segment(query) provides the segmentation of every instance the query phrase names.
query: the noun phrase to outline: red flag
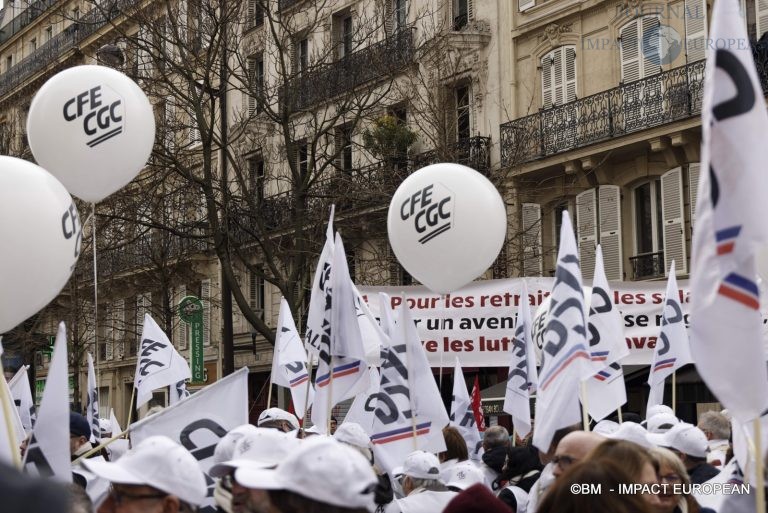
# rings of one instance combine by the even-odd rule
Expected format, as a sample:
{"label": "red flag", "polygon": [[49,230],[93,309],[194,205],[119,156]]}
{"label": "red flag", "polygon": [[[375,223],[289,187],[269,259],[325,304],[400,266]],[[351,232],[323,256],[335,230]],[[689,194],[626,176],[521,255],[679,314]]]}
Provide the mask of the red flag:
{"label": "red flag", "polygon": [[484,432],[486,428],[484,420],[484,416],[482,410],[480,391],[479,384],[479,379],[476,374],[475,378],[471,396],[472,408],[474,415],[477,427],[480,432]]}

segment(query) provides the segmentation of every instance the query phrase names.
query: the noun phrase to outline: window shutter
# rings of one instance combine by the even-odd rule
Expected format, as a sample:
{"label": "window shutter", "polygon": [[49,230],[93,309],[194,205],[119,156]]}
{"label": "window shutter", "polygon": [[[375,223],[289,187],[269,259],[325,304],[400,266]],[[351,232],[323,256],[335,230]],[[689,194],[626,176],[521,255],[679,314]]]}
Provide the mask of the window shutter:
{"label": "window shutter", "polygon": [[579,248],[579,256],[582,275],[586,279],[592,279],[594,271],[596,246],[598,237],[597,216],[597,198],[596,189],[589,189],[576,196],[577,241]]}
{"label": "window shutter", "polygon": [[123,359],[125,352],[125,299],[120,299],[115,301],[114,305],[115,311],[115,351],[117,354],[117,359]]}
{"label": "window shutter", "polygon": [[541,59],[542,87],[542,104],[544,109],[550,108],[553,103],[553,58],[554,60],[553,52],[550,52]]}
{"label": "window shutter", "polygon": [[604,264],[607,280],[623,281],[623,260],[621,230],[621,194],[620,187],[612,185],[599,186],[598,195],[599,199],[600,237],[600,242],[604,258]]}
{"label": "window shutter", "polygon": [[174,345],[180,350],[186,350],[188,346],[189,334],[189,326],[184,322],[180,318],[178,306],[182,299],[187,295],[186,286],[183,285],[176,288],[176,299],[174,304],[172,307],[174,311],[174,317],[178,319],[174,333]]}
{"label": "window shutter", "polygon": [[768,29],[768,0],[756,0],[755,4],[756,10],[756,36],[757,40],[760,40],[762,36]]}
{"label": "window shutter", "polygon": [[535,6],[535,0],[519,0],[518,4],[518,8],[520,12],[523,12],[528,9]]}
{"label": "window shutter", "polygon": [[201,282],[201,299],[203,303],[203,338],[205,347],[211,345],[211,339],[210,335],[211,331],[211,307],[210,303],[211,287],[211,279],[206,279]]}
{"label": "window shutter", "polygon": [[634,20],[622,28],[620,32],[621,81],[625,84],[633,82],[641,78],[638,24],[638,20]]}
{"label": "window shutter", "polygon": [[685,21],[687,62],[694,62],[705,58],[707,29],[706,6],[706,0],[685,0]]}
{"label": "window shutter", "polygon": [[105,338],[104,342],[106,347],[106,360],[113,360],[114,355],[115,327],[116,321],[114,304],[107,304],[105,308],[105,322],[106,326],[105,331]]}
{"label": "window shutter", "polygon": [[523,203],[522,208],[522,226],[523,232],[522,236],[523,248],[523,276],[541,276],[543,272],[542,243],[542,235],[541,231],[542,223],[541,204],[531,203]]}
{"label": "window shutter", "polygon": [[575,46],[563,46],[564,60],[563,58],[564,66],[563,74],[565,78],[564,89],[564,103],[571,102],[576,100],[576,53]]}
{"label": "window shutter", "polygon": [[[659,32],[660,20],[657,16],[647,16],[640,19],[642,29],[639,36],[638,46],[642,60],[641,67],[641,78],[653,75],[661,72],[662,52],[662,39]],[[647,56],[655,53],[656,56],[652,62]],[[645,35],[652,34],[649,36]]]}
{"label": "window shutter", "polygon": [[551,51],[553,71],[552,76],[553,99],[554,105],[562,105],[564,102],[564,78],[563,71],[564,73],[563,58],[563,48],[561,47]]}
{"label": "window shutter", "polygon": [[393,35],[396,24],[395,16],[397,15],[395,4],[396,0],[385,0],[384,27],[386,36]]}
{"label": "window shutter", "polygon": [[179,18],[178,23],[179,35],[179,39],[178,44],[186,47],[188,40],[189,35],[188,26],[189,22],[188,18],[188,0],[180,0],[178,14]]}
{"label": "window shutter", "polygon": [[247,61],[248,68],[247,73],[248,82],[247,93],[247,107],[249,116],[253,116],[256,111],[256,99],[253,93],[256,83],[256,59],[253,57],[249,57]]}
{"label": "window shutter", "polygon": [[247,13],[246,28],[249,29],[255,26],[256,0],[247,0]]}
{"label": "window shutter", "polygon": [[690,211],[691,224],[693,225],[695,218],[695,212],[698,193],[699,172],[700,168],[700,163],[690,163],[688,166],[689,189]]}
{"label": "window shutter", "polygon": [[165,115],[166,133],[165,138],[166,150],[170,153],[175,152],[175,132],[178,127],[176,127],[176,106],[173,98],[169,97],[166,101],[165,106]]}
{"label": "window shutter", "polygon": [[137,295],[136,322],[137,329],[136,327],[138,347],[140,349],[142,333],[143,329],[144,317],[146,313],[149,313],[150,301],[151,294],[147,293]]}
{"label": "window shutter", "polygon": [[677,167],[661,176],[661,186],[664,256],[665,268],[665,275],[667,275],[672,261],[676,262],[676,275],[687,275],[686,241],[684,231],[684,205],[681,168]]}
{"label": "window shutter", "polygon": [[474,19],[474,11],[473,0],[467,0],[467,20],[470,21]]}

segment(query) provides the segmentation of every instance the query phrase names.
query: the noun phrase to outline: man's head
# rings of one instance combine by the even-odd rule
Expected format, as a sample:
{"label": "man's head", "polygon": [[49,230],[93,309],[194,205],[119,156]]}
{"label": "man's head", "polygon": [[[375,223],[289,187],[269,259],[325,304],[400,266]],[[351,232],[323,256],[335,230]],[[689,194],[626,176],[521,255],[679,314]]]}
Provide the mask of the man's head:
{"label": "man's head", "polygon": [[562,438],[555,451],[555,454],[552,460],[553,466],[553,475],[557,478],[565,472],[572,465],[585,458],[585,456],[606,439],[598,434],[582,431],[574,431]]}
{"label": "man's head", "polygon": [[279,408],[268,408],[261,413],[257,422],[257,427],[271,428],[280,430],[284,432],[288,432],[299,429],[299,424],[296,416],[286,411]]}
{"label": "man's head", "polygon": [[726,416],[718,412],[710,411],[702,414],[700,418],[697,426],[705,435],[708,440],[726,440],[730,438],[731,432],[730,422]]}
{"label": "man's head", "polygon": [[70,454],[74,455],[82,445],[88,443],[91,435],[91,431],[90,426],[86,418],[82,415],[75,412],[70,412]]}
{"label": "man's head", "polygon": [[337,420],[334,416],[332,416],[330,422],[330,433],[331,435],[335,434],[338,425]]}
{"label": "man's head", "polygon": [[406,459],[402,468],[402,485],[403,491],[406,496],[418,488],[424,488],[428,489],[443,488],[440,478],[440,464],[436,455],[423,451],[413,451]]}
{"label": "man's head", "polygon": [[206,479],[195,458],[188,450],[166,437],[154,436],[145,439],[116,462],[108,462],[101,460],[84,460],[83,464],[90,472],[112,483],[108,496],[99,508],[97,513],[183,513],[190,512],[204,501],[207,493]]}
{"label": "man's head", "polygon": [[572,432],[580,430],[580,424],[576,424],[569,426],[556,430],[553,436],[548,449],[546,453],[539,451],[539,458],[542,465],[548,464],[554,456],[558,445],[565,436]]}
{"label": "man's head", "polygon": [[506,447],[510,444],[509,434],[506,428],[502,426],[492,426],[484,431],[483,442],[483,450],[488,451],[497,447]]}

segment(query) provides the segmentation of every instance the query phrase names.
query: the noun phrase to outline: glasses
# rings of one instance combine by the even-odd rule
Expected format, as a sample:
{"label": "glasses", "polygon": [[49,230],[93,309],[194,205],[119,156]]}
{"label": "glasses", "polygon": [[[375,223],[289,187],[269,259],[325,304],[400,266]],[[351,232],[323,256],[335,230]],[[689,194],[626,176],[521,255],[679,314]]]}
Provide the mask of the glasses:
{"label": "glasses", "polygon": [[574,464],[578,459],[565,455],[555,455],[552,460],[553,465],[558,465],[564,470]]}
{"label": "glasses", "polygon": [[118,506],[127,502],[133,501],[155,499],[161,499],[166,497],[169,495],[164,493],[148,494],[133,494],[127,493],[123,490],[120,490],[111,485],[109,492],[109,495],[113,501]]}
{"label": "glasses", "polygon": [[678,474],[672,473],[668,474],[659,476],[659,481],[662,482],[674,483],[678,483],[683,482],[681,478]]}

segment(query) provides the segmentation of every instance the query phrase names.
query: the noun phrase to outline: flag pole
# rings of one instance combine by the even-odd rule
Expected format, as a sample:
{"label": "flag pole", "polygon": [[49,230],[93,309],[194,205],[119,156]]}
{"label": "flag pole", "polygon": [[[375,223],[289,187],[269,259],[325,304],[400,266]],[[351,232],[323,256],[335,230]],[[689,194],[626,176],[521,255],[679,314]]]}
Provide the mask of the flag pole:
{"label": "flag pole", "polygon": [[129,434],[130,429],[126,429],[126,430],[114,436],[98,445],[80,456],[72,462],[73,466],[82,460],[87,458],[92,455],[100,451],[119,439]]}
{"label": "flag pole", "polygon": [[[439,382],[439,389],[441,396],[442,394],[443,370],[443,359],[445,346],[443,346],[443,351],[440,352]],[[445,316],[443,316],[441,320],[441,331],[445,331]],[[441,302],[441,308],[445,303],[445,294],[440,294]],[[405,301],[405,297],[404,293],[400,293],[403,295],[403,301]]]}
{"label": "flag pole", "polygon": [[672,406],[673,414],[677,415],[676,414],[676,371],[674,371],[672,375]]}
{"label": "flag pole", "polygon": [[620,407],[617,409],[619,425],[623,423],[622,414],[621,408]]}
{"label": "flag pole", "polygon": [[581,403],[582,407],[583,427],[584,431],[589,432],[589,417],[587,409],[587,401],[586,386],[584,381],[580,382]]}
{"label": "flag pole", "polygon": [[133,407],[136,391],[135,385],[133,388],[129,406],[128,420],[126,425],[126,429],[122,434],[121,432],[121,436],[126,434],[128,433],[128,429],[131,423],[133,410]]}
{"label": "flag pole", "polygon": [[308,356],[307,369],[308,374],[306,395],[305,396],[304,406],[302,420],[302,429],[306,424],[307,417],[308,411],[308,403],[312,381],[311,377],[312,371],[312,364],[313,356],[311,352],[307,351]]}
{"label": "flag pole", "polygon": [[90,218],[92,226],[93,266],[94,307],[93,311],[94,317],[94,344],[96,381],[97,385],[96,391],[97,397],[100,402],[99,389],[101,383],[100,378],[100,365],[99,348],[97,339],[98,335],[98,282],[97,259],[96,234],[97,230],[96,219],[96,203],[91,203],[92,210]]}
{"label": "flag pole", "polygon": [[330,358],[329,373],[330,371],[329,377],[327,401],[327,407],[326,432],[330,437],[330,429],[332,413],[332,390],[334,374],[333,371],[333,355]]}
{"label": "flag pole", "polygon": [[753,420],[754,432],[755,456],[756,490],[756,513],[766,513],[765,498],[765,486],[764,465],[762,449],[762,432],[761,419],[759,416]]}
{"label": "flag pole", "polygon": [[270,372],[269,384],[268,393],[267,404],[267,408],[271,408],[271,399],[273,384],[272,379],[272,375]]}
{"label": "flag pole", "polygon": [[[15,431],[11,422],[11,418],[12,412],[10,404],[10,399],[7,393],[9,390],[8,386],[2,386],[2,392],[0,390],[3,414],[4,416],[11,456],[13,465],[18,468],[21,468],[21,461],[19,451],[19,447],[15,446],[15,439],[16,441]],[[5,379],[4,375],[1,379]]]}

